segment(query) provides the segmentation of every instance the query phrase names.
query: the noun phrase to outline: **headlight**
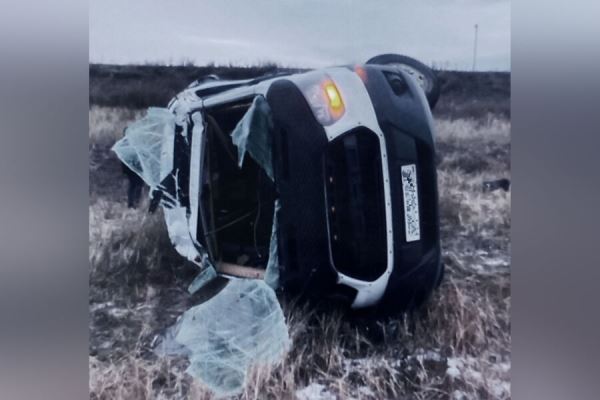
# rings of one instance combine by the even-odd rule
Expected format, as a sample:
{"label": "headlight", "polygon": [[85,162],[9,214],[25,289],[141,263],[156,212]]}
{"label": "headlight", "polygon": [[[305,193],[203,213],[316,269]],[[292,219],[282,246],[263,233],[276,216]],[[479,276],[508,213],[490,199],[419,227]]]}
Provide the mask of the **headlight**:
{"label": "headlight", "polygon": [[297,83],[317,120],[324,126],[331,125],[342,117],[345,111],[344,103],[341,94],[333,81],[328,76],[321,73],[315,74],[308,73],[296,82]]}

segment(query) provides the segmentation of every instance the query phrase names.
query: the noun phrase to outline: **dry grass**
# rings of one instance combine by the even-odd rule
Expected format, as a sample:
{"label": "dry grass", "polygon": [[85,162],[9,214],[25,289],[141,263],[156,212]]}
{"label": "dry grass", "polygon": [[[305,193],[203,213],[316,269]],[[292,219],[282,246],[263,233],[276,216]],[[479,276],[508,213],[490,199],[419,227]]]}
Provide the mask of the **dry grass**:
{"label": "dry grass", "polygon": [[[260,366],[251,371],[242,399],[292,399],[310,395],[317,398],[414,398],[418,399],[473,398],[510,398],[510,192],[482,192],[482,182],[487,179],[510,178],[510,123],[504,120],[478,120],[438,121],[439,178],[443,256],[447,269],[445,281],[424,308],[418,312],[379,322],[357,320],[337,310],[315,310],[287,299],[281,299],[294,345],[281,364],[269,368]],[[107,150],[129,120],[137,114],[128,110],[92,107],[90,111],[90,244],[90,392],[93,399],[157,399],[210,398],[210,394],[185,374],[186,361],[178,358],[159,358],[150,351],[154,336],[172,323],[177,316],[197,301],[184,290],[196,272],[174,252],[169,243],[161,214],[148,215],[143,205],[139,210],[126,209],[124,182],[116,159]]]}

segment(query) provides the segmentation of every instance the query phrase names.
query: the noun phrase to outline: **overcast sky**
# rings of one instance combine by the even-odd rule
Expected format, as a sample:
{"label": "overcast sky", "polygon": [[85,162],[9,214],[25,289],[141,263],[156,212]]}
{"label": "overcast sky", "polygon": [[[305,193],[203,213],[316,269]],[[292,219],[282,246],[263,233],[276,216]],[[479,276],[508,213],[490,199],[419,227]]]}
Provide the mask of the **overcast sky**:
{"label": "overcast sky", "polygon": [[180,64],[189,60],[199,65],[212,62],[219,64],[254,64],[258,62],[276,62],[285,66],[316,67],[365,61],[374,55],[391,52],[409,55],[429,64],[454,69],[471,69],[473,60],[474,25],[479,24],[477,70],[510,70],[510,0],[319,0],[90,0],[89,33],[91,62],[127,64],[132,63],[158,62],[164,64]]}

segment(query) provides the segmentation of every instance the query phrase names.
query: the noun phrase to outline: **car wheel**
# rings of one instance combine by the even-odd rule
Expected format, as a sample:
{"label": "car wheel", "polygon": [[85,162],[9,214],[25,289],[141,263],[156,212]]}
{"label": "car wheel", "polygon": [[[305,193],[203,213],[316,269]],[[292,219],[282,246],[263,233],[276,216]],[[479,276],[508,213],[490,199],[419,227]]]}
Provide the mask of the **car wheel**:
{"label": "car wheel", "polygon": [[432,69],[417,60],[410,57],[397,54],[382,54],[374,57],[368,60],[366,64],[370,64],[390,66],[397,66],[413,77],[424,91],[430,107],[432,110],[435,106],[440,96],[440,86],[437,78]]}

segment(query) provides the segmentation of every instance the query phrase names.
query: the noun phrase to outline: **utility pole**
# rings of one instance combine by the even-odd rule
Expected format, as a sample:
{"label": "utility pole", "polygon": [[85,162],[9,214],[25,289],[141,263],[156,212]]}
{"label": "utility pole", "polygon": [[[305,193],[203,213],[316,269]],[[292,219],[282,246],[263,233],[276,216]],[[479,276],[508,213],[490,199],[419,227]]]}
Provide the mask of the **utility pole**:
{"label": "utility pole", "polygon": [[473,60],[473,64],[472,68],[474,72],[476,68],[477,49],[478,35],[478,24],[475,24],[474,26],[475,32],[474,41]]}

